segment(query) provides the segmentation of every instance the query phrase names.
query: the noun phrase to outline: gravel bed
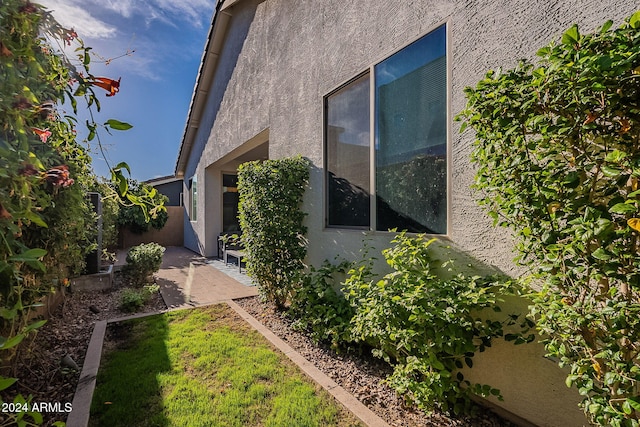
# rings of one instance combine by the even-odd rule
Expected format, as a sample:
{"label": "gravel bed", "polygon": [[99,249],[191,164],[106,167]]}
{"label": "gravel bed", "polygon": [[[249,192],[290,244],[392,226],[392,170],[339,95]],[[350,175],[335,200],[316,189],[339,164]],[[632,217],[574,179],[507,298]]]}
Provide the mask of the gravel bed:
{"label": "gravel bed", "polygon": [[499,417],[489,410],[481,408],[477,416],[473,418],[465,417],[453,417],[437,412],[429,414],[404,405],[402,399],[390,388],[381,382],[392,371],[386,363],[370,355],[361,355],[335,352],[329,347],[315,344],[306,336],[292,329],[290,319],[261,303],[258,296],[236,300],[235,302],[333,380],[351,393],[380,417],[395,427],[414,427],[421,426],[510,427],[515,425]]}
{"label": "gravel bed", "polygon": [[[63,302],[51,316],[50,320],[36,333],[29,344],[20,347],[21,362],[11,370],[5,368],[0,371],[4,376],[14,376],[21,379],[17,384],[0,393],[0,399],[10,403],[16,395],[32,396],[32,402],[59,403],[64,407],[65,403],[72,402],[80,372],[60,363],[67,354],[81,369],[87,348],[96,321],[113,319],[130,315],[119,309],[121,295],[125,288],[117,274],[114,289],[100,292],[78,292],[66,295]],[[257,297],[235,300],[239,305],[322,371],[347,390],[394,427],[435,426],[451,426],[510,427],[514,425],[483,409],[476,418],[455,418],[437,412],[429,415],[405,405],[392,389],[380,382],[392,371],[386,363],[369,355],[338,353],[325,346],[315,344],[307,337],[291,328],[289,319],[262,304]],[[138,313],[157,312],[167,308],[160,294],[156,292]],[[67,419],[64,412],[44,413],[45,426],[51,426],[54,421]]]}

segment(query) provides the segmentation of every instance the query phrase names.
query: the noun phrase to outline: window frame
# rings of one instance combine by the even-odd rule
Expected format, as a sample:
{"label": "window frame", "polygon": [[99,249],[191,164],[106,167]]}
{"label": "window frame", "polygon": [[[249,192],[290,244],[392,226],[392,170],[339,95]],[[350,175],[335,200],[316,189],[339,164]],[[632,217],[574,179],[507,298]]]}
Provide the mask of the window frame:
{"label": "window frame", "polygon": [[[325,230],[343,230],[366,231],[371,234],[390,234],[389,230],[377,230],[377,214],[376,161],[375,145],[376,133],[376,88],[375,67],[394,55],[435,31],[443,27],[445,32],[446,80],[445,121],[446,139],[446,153],[445,157],[446,165],[446,198],[444,202],[446,206],[446,232],[436,234],[424,233],[443,238],[448,238],[451,232],[452,202],[451,180],[452,172],[452,129],[451,96],[452,92],[451,45],[451,24],[447,21],[441,21],[424,32],[369,64],[366,68],[329,91],[322,99],[323,105],[323,162],[324,171],[323,184],[323,193],[324,215],[323,222]],[[358,79],[367,74],[369,75],[370,92],[369,107],[370,126],[369,135],[370,210],[368,227],[361,227],[334,225],[328,224],[329,204],[328,171],[327,167],[328,157],[327,101],[329,97]]]}
{"label": "window frame", "polygon": [[[328,102],[329,98],[365,76],[369,77],[369,104],[371,108],[371,98],[372,78],[371,74],[372,68],[368,68],[332,90],[327,94],[323,98],[323,165],[325,173],[323,181],[324,219],[324,227],[332,229],[347,229],[363,231],[370,230],[372,221],[371,200],[374,194],[371,190],[372,181],[371,180],[371,152],[369,149],[369,156],[368,160],[369,164],[369,225],[365,226],[345,225],[337,225],[329,223],[329,172],[329,136],[328,127],[329,123],[328,106]],[[371,132],[371,116],[369,116],[369,132]],[[369,147],[370,150],[372,137],[369,133]]]}
{"label": "window frame", "polygon": [[189,216],[190,222],[197,222],[197,175],[194,174],[188,181],[189,185]]}

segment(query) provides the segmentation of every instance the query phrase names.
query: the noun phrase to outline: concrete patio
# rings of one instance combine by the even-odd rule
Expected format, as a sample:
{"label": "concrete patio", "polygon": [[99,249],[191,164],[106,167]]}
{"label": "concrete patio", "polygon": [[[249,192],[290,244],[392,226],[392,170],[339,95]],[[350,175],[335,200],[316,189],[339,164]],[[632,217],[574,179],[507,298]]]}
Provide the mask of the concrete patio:
{"label": "concrete patio", "polygon": [[[257,286],[251,286],[251,280],[246,276],[237,272],[237,268],[226,266],[221,261],[210,260],[182,247],[167,247],[163,256],[163,260],[160,270],[155,274],[156,282],[160,287],[160,292],[166,304],[169,309],[190,307],[211,304],[246,297],[258,295]],[[125,264],[126,250],[118,251],[116,267]]]}

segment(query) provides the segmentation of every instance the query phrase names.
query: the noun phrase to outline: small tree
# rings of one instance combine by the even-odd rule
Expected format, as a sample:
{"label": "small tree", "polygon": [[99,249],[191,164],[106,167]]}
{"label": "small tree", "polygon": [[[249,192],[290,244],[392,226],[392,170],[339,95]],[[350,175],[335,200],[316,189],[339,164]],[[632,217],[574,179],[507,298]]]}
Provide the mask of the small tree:
{"label": "small tree", "polygon": [[640,225],[640,11],[614,31],[610,20],[595,34],[582,35],[575,24],[565,32],[560,43],[553,43],[539,51],[540,63],[537,67],[523,60],[516,69],[500,73],[491,71],[475,87],[466,89],[468,104],[461,116],[477,131],[473,159],[478,165],[475,187],[483,192],[481,201],[497,224],[512,228],[522,264],[530,266],[541,289],[533,294],[534,302],[532,309],[549,355],[571,368],[566,385],[575,385],[584,398],[582,406],[592,420],[602,425],[637,426],[640,418]]}
{"label": "small tree", "polygon": [[300,207],[309,175],[309,161],[299,157],[274,160],[248,162],[241,165],[238,171],[238,187],[240,195],[239,210],[240,224],[242,231],[242,241],[246,249],[247,270],[249,275],[256,280],[263,297],[278,308],[283,309],[293,287],[300,280],[300,273],[304,266],[303,260],[306,255],[305,227],[303,221],[305,216]]}
{"label": "small tree", "polygon": [[164,204],[168,202],[168,197],[160,193],[153,187],[145,183],[141,183],[134,180],[128,180],[129,190],[129,194],[146,198],[154,202],[155,207],[150,211],[139,205],[125,202],[119,209],[117,222],[121,227],[126,227],[135,233],[141,234],[147,231],[152,227],[158,230],[162,229],[168,220],[168,215]]}

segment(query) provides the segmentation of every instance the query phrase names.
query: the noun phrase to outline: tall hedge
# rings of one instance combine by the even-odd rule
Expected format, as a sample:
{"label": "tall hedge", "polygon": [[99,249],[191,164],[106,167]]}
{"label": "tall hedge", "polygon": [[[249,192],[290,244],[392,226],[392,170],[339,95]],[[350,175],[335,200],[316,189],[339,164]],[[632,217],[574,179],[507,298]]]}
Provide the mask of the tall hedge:
{"label": "tall hedge", "polygon": [[523,62],[515,69],[489,73],[473,88],[467,88],[468,105],[461,115],[475,130],[477,137],[472,157],[479,167],[475,185],[481,192],[481,202],[499,225],[511,228],[515,236],[521,262],[531,267],[534,280],[542,289],[533,293],[532,313],[543,336],[548,354],[570,369],[566,385],[576,387],[583,398],[583,408],[593,421],[602,425],[639,426],[640,415],[640,11],[616,29],[609,20],[597,33],[581,34],[577,25],[571,27],[556,41],[538,51],[539,65]]}
{"label": "tall hedge", "polygon": [[303,224],[305,214],[301,209],[302,200],[309,177],[309,161],[298,156],[291,158],[249,162],[241,165],[238,172],[239,210],[240,225],[242,232],[242,241],[246,251],[247,272],[256,281],[262,296],[282,310],[286,304],[292,289],[299,280],[304,265],[303,261],[306,255],[306,228]]}

